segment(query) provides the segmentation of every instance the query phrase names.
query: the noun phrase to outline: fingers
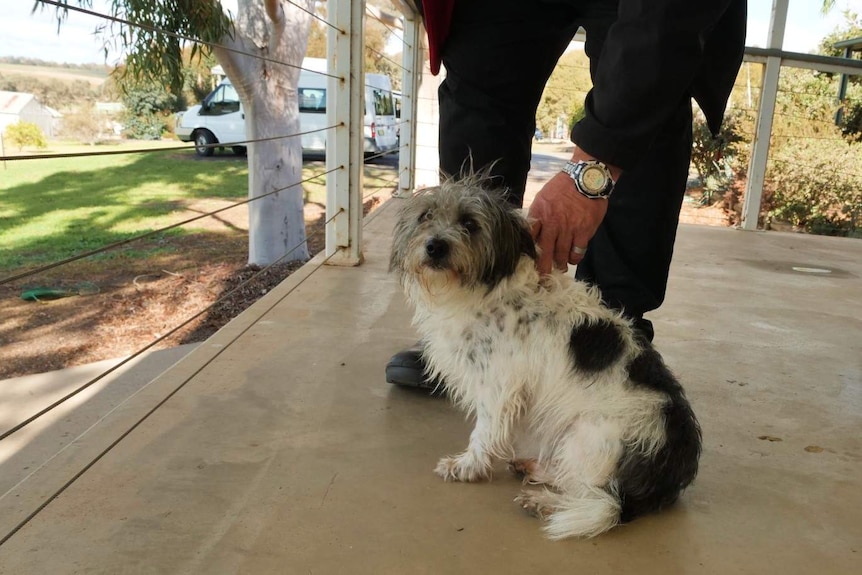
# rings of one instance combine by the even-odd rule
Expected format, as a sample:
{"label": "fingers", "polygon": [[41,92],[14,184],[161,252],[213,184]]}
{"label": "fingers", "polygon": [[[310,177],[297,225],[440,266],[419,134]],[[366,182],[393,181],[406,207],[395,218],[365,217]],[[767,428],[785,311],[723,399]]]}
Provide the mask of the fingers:
{"label": "fingers", "polygon": [[562,271],[567,270],[568,264],[571,256],[573,245],[572,235],[561,230],[556,239],[553,261],[556,268]]}
{"label": "fingers", "polygon": [[537,242],[542,228],[542,221],[539,219],[534,219],[531,214],[528,220],[530,227],[530,232],[532,236],[534,241]]}
{"label": "fingers", "polygon": [[551,239],[549,234],[543,234],[542,219],[530,219],[530,232],[538,248],[538,259],[536,265],[541,275],[545,275],[550,274],[553,263],[553,250],[549,248],[549,243],[552,247]]}
{"label": "fingers", "polygon": [[[563,271],[567,270],[568,264],[577,265],[583,258],[587,248],[581,248],[579,244],[573,239],[571,234],[565,233],[561,230],[548,226],[543,227],[538,226],[533,228],[538,230],[535,235],[537,245],[539,249],[539,258],[537,262],[537,268],[542,275],[550,274],[554,268]],[[584,246],[588,243],[587,239],[582,240]]]}
{"label": "fingers", "polygon": [[530,232],[538,248],[538,258],[536,264],[538,271],[543,275],[550,274],[552,270],[555,244],[555,234],[552,233],[550,227],[542,225],[546,218],[545,218],[541,208],[541,202],[534,202],[529,211]]}
{"label": "fingers", "polygon": [[547,275],[551,273],[554,263],[554,254],[555,242],[553,237],[547,233],[540,233],[537,241],[537,245],[539,249],[539,257],[537,263],[537,269],[541,275]]}
{"label": "fingers", "polygon": [[584,258],[586,254],[589,241],[589,239],[585,238],[577,239],[577,237],[572,243],[568,256],[568,263],[574,265],[578,265]]}
{"label": "fingers", "polygon": [[549,275],[554,268],[566,271],[568,264],[576,265],[582,261],[589,242],[603,219],[607,209],[607,200],[594,200],[583,197],[569,189],[573,184],[566,174],[551,179],[537,195],[530,207],[529,216],[531,223],[530,231],[539,249],[537,268],[542,275]]}

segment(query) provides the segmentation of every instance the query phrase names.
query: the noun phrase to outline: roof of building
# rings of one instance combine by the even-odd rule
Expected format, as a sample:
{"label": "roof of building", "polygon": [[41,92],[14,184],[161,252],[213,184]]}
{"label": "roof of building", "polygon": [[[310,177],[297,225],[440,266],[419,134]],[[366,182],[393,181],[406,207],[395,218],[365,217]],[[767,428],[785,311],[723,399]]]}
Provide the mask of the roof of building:
{"label": "roof of building", "polygon": [[52,118],[62,118],[63,114],[56,110],[39,102],[35,95],[28,93],[0,91],[0,114],[8,114],[12,115],[19,114],[31,101],[35,101],[41,108],[43,112],[47,112]]}
{"label": "roof of building", "polygon": [[848,48],[853,51],[862,50],[862,37],[856,37],[858,38],[853,38],[834,43],[833,46],[836,48]]}
{"label": "roof of building", "polygon": [[30,101],[35,99],[34,94],[16,92],[0,91],[0,113],[9,114],[18,114]]}

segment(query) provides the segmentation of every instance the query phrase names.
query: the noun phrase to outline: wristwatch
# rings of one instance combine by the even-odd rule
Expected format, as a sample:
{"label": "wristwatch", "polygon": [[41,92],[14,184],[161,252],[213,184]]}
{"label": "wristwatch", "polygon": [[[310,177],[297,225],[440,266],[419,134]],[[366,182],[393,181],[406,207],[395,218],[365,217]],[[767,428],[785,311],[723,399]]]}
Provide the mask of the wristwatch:
{"label": "wristwatch", "polygon": [[609,197],[614,187],[614,182],[607,165],[597,160],[583,160],[576,163],[568,161],[562,169],[574,182],[577,190],[583,195],[591,199],[600,199]]}

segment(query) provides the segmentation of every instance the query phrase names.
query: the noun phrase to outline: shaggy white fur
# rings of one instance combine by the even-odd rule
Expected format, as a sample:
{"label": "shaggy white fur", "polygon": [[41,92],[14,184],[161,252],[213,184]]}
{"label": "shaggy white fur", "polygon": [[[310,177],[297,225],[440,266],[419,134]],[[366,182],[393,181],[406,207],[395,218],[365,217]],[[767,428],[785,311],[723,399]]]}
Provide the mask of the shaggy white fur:
{"label": "shaggy white fur", "polygon": [[[499,200],[470,181],[458,184],[452,182],[408,201],[397,226],[391,262],[415,311],[414,322],[425,343],[424,353],[430,376],[442,378],[449,395],[476,420],[465,452],[441,459],[434,471],[448,481],[477,481],[490,478],[494,459],[510,460],[528,483],[545,483],[545,489],[523,491],[515,500],[525,508],[545,520],[548,537],[595,536],[619,523],[624,495],[619,492],[617,475],[624,460],[633,454],[647,462],[666,445],[665,409],[670,400],[666,392],[631,382],[629,368],[649,344],[637,339],[627,319],[602,304],[598,290],[559,274],[541,278],[535,268],[535,250],[525,220],[514,210],[504,208]],[[599,328],[612,335],[606,359],[597,362],[580,355],[594,346],[589,341],[577,348],[574,335]]]}

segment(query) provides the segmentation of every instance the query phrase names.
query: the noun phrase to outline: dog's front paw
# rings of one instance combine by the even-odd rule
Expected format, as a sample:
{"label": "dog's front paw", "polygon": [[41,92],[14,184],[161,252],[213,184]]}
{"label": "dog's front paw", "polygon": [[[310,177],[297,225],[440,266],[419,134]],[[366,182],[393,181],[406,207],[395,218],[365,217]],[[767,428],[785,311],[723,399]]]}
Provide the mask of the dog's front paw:
{"label": "dog's front paw", "polygon": [[489,463],[481,461],[466,452],[458,456],[441,458],[434,471],[446,481],[474,482],[490,478],[491,467]]}

